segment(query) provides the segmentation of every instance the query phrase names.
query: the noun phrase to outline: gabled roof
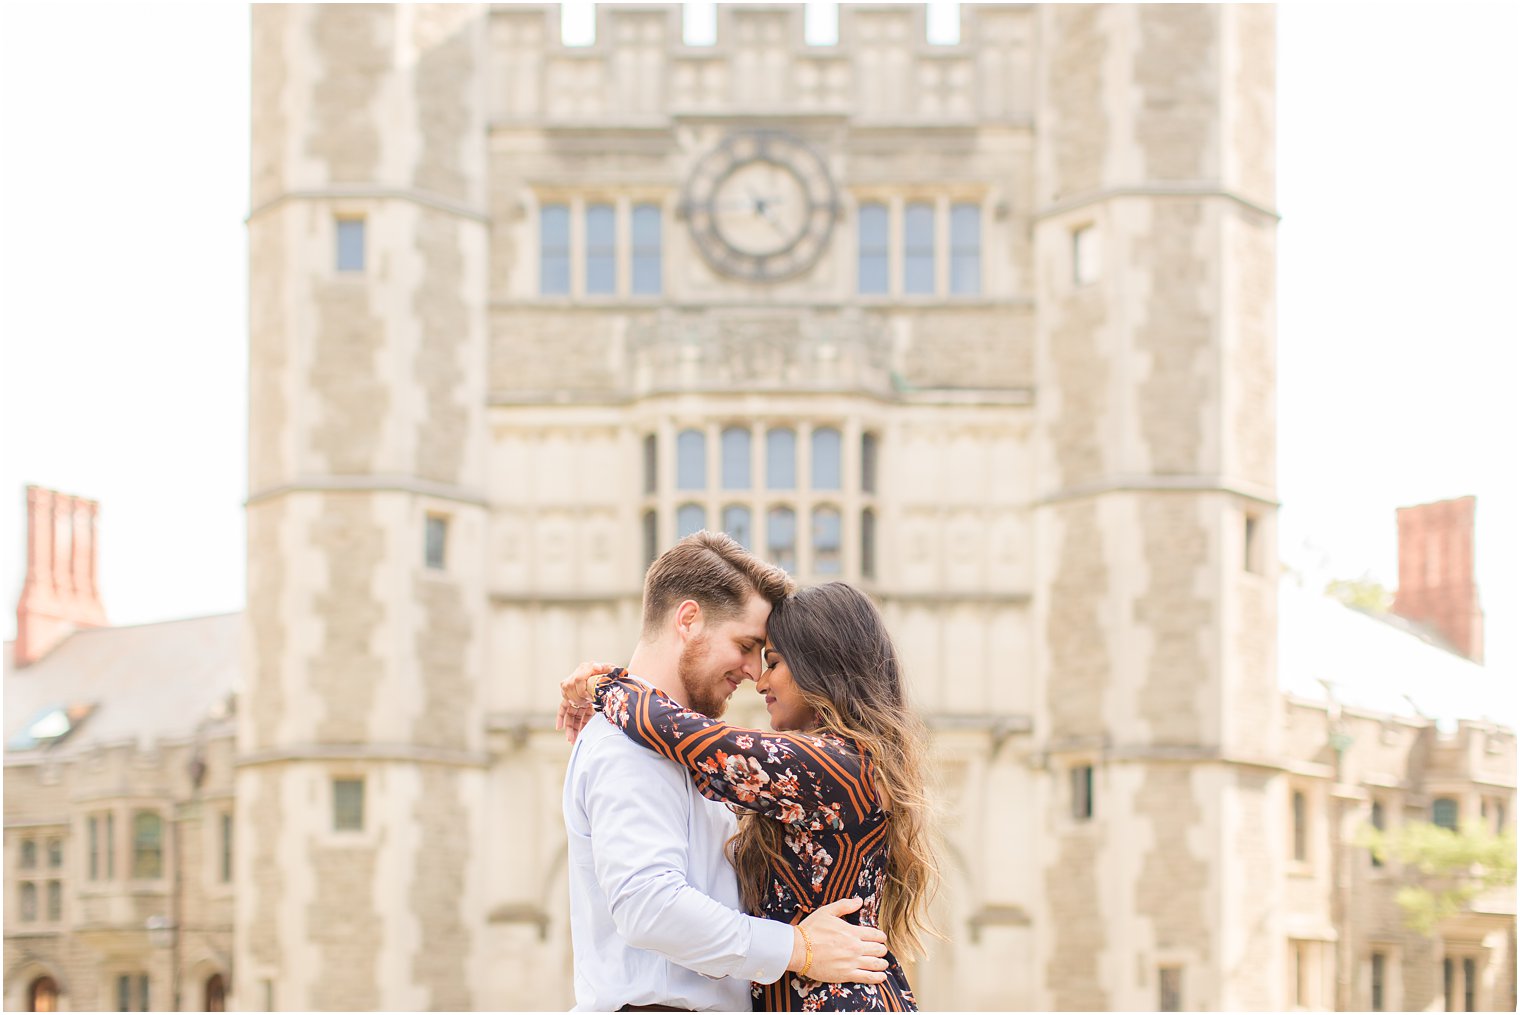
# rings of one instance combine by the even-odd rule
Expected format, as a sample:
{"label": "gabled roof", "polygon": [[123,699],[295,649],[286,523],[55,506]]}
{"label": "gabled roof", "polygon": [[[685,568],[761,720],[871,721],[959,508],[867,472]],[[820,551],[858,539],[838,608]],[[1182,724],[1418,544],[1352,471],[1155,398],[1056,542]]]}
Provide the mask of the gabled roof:
{"label": "gabled roof", "polygon": [[1304,586],[1286,575],[1280,584],[1278,640],[1279,687],[1285,692],[1300,698],[1335,701],[1346,706],[1387,715],[1433,719],[1442,730],[1454,729],[1458,720],[1490,721],[1515,730],[1517,717],[1514,674],[1500,674],[1451,651],[1418,626],[1398,618],[1367,613]]}
{"label": "gabled roof", "polygon": [[[6,646],[4,685],[4,734],[7,759],[23,757],[54,743],[52,750],[72,753],[80,748],[127,743],[147,747],[157,742],[191,737],[203,721],[218,713],[241,685],[243,614],[237,613],[142,625],[76,631],[42,658],[22,669],[12,668],[10,642]],[[60,737],[39,736],[59,731],[61,725],[67,731]],[[32,727],[38,736],[26,736]]]}

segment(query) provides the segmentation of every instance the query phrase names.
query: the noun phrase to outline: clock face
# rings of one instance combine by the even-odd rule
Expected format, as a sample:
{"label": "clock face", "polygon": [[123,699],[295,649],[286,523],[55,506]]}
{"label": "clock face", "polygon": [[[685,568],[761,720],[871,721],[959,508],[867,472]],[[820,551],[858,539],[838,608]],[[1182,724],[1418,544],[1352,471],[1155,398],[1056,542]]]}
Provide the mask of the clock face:
{"label": "clock face", "polygon": [[716,270],[729,276],[759,282],[772,282],[800,274],[815,264],[828,243],[838,207],[834,186],[821,156],[799,138],[779,131],[753,130],[734,133],[701,159],[688,182],[683,208],[695,241],[705,260]]}

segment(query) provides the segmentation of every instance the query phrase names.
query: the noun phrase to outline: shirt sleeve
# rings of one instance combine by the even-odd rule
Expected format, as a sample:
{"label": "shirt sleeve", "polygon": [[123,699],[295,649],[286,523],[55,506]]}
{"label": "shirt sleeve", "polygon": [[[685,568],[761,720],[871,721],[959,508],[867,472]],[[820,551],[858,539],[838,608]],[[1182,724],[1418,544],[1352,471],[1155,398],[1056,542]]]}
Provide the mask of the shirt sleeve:
{"label": "shirt sleeve", "polygon": [[585,758],[584,801],[589,822],[595,876],[606,897],[614,925],[629,946],[656,952],[674,963],[710,977],[733,976],[766,984],[784,975],[793,949],[793,932],[789,925],[744,914],[721,904],[690,886],[686,879],[689,844],[686,817],[690,806],[684,773],[672,766],[619,764],[603,742]]}
{"label": "shirt sleeve", "polygon": [[853,745],[834,737],[785,734],[738,727],[684,708],[658,690],[619,672],[598,680],[595,705],[614,726],[639,745],[681,765],[694,775],[698,788],[709,797],[764,814],[783,823],[813,831],[850,829],[864,822],[879,806],[870,763]]}

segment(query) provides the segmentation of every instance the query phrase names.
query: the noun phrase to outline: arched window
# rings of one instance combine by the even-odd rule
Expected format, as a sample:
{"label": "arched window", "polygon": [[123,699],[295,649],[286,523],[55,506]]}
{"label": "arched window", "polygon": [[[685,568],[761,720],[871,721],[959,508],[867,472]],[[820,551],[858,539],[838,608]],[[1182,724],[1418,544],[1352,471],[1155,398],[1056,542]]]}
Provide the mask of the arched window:
{"label": "arched window", "polygon": [[788,507],[774,507],[767,514],[767,540],[768,556],[771,561],[789,572],[796,571],[796,522],[794,510]]}
{"label": "arched window", "polygon": [[706,488],[706,461],[705,436],[701,430],[688,429],[680,432],[677,438],[677,488],[681,490],[701,490]]}
{"label": "arched window", "polygon": [[841,546],[841,515],[837,508],[824,506],[814,508],[812,519],[813,572],[820,576],[838,576],[842,571]]}
{"label": "arched window", "polygon": [[676,536],[678,540],[706,528],[705,510],[702,506],[694,504],[687,504],[677,508],[677,532]]}
{"label": "arched window", "polygon": [[58,992],[57,982],[51,977],[44,975],[33,980],[28,989],[28,1010],[35,1012],[57,1012]]}
{"label": "arched window", "polygon": [[796,436],[794,431],[788,428],[773,428],[766,433],[766,461],[767,487],[772,490],[790,490],[796,487]]}
{"label": "arched window", "polygon": [[724,507],[722,517],[722,530],[734,539],[747,550],[753,548],[751,525],[751,513],[749,508],[741,505],[731,505]]}
{"label": "arched window", "polygon": [[208,1012],[222,1012],[226,1010],[226,986],[224,977],[219,972],[211,976],[206,980],[204,988],[204,1010]]}
{"label": "arched window", "polygon": [[133,830],[133,860],[132,877],[138,879],[155,879],[163,876],[163,820],[156,812],[141,811],[134,815]]}
{"label": "arched window", "polygon": [[749,429],[738,427],[730,427],[723,430],[721,436],[722,488],[726,490],[748,490],[751,485],[751,435]]}
{"label": "arched window", "polygon": [[831,427],[823,427],[813,430],[811,437],[811,485],[814,490],[841,490],[841,435],[839,430]]}

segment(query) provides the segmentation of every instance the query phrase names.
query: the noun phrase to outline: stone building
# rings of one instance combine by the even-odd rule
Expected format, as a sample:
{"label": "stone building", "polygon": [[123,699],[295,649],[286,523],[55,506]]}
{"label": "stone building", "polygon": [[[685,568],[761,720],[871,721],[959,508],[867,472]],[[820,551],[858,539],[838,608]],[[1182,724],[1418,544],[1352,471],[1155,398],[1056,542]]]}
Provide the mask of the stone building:
{"label": "stone building", "polygon": [[[934,734],[951,867],[937,916],[948,937],[911,974],[928,1008],[1278,1009],[1292,1002],[1302,961],[1296,920],[1320,903],[1290,894],[1292,817],[1299,768],[1293,708],[1277,686],[1274,455],[1273,13],[1269,7],[961,5],[960,43],[928,44],[921,5],[840,5],[837,45],[807,45],[799,5],[719,5],[713,45],[687,45],[676,5],[600,6],[593,45],[563,46],[554,5],[257,5],[253,11],[248,592],[237,671],[207,700],[120,756],[117,828],[154,807],[178,830],[181,877],[147,886],[113,920],[120,944],[86,951],[67,917],[48,935],[6,935],[7,997],[49,977],[71,1007],[108,1003],[115,975],[146,975],[154,1007],[174,988],[188,1006],[216,975],[238,1008],[564,1008],[572,996],[560,789],[566,749],[552,727],[556,679],[582,658],[615,656],[634,642],[644,564],[686,531],[722,527],[805,582],[844,577],[880,601]],[[64,740],[7,750],[7,900],[19,906],[23,845],[56,835],[76,873],[90,825],[85,773],[115,756],[85,749],[90,716]],[[146,926],[181,891],[173,953],[150,951]],[[5,682],[25,681],[109,630],[82,631]],[[30,789],[13,813],[11,781],[43,780],[55,757],[69,791]],[[231,895],[198,873],[225,850],[233,869]],[[191,905],[207,928],[225,926],[234,933],[190,945]]]}

